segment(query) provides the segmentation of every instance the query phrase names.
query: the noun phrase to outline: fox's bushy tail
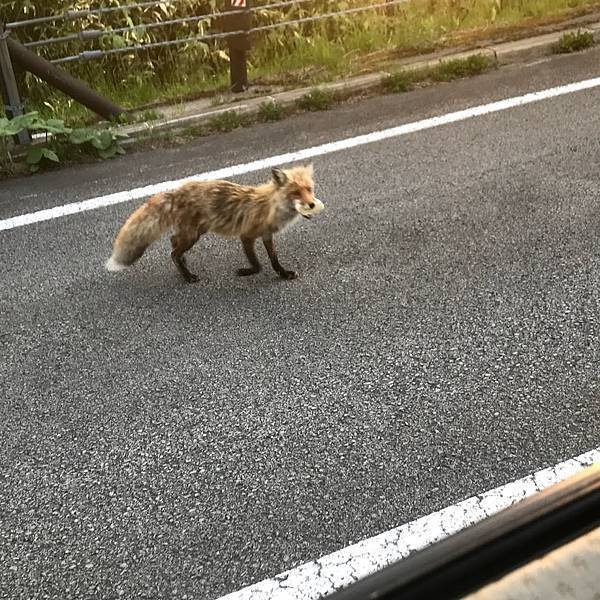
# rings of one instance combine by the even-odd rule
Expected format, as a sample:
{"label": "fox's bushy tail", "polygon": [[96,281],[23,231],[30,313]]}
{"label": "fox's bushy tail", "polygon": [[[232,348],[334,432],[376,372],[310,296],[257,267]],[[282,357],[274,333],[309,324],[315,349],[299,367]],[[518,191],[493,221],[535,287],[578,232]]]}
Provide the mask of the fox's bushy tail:
{"label": "fox's bushy tail", "polygon": [[149,245],[161,237],[164,232],[171,226],[171,199],[168,193],[160,193],[151,198],[131,214],[118,233],[114,241],[112,255],[105,264],[106,269],[110,271],[120,271],[132,265],[142,256]]}

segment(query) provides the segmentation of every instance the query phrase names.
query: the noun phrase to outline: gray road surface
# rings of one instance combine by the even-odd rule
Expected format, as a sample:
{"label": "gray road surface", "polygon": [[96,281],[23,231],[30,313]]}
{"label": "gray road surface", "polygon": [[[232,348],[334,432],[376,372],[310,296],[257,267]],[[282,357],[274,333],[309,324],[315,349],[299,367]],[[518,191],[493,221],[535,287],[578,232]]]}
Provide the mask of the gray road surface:
{"label": "gray road surface", "polygon": [[[118,276],[102,270],[113,235],[133,205],[124,204],[0,233],[0,598],[213,598],[599,445],[600,273],[600,90],[596,89],[323,157],[315,161],[318,194],[328,206],[320,219],[298,224],[279,238],[282,264],[301,271],[298,281],[280,282],[268,268],[254,278],[240,279],[234,271],[245,263],[238,243],[207,236],[188,259],[202,280],[192,287],[180,281],[169,259],[167,239],[154,246],[135,268]],[[117,161],[0,183],[0,219],[19,214],[313,145],[600,74],[599,50],[403,95],[376,98],[196,142],[180,148],[133,154]],[[254,183],[269,175],[263,171],[239,179]]]}

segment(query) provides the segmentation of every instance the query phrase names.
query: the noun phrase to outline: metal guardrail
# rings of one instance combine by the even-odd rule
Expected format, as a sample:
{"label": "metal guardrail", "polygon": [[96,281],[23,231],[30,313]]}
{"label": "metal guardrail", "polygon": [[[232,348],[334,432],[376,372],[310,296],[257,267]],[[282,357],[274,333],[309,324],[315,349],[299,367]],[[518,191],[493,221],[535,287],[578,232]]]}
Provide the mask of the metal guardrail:
{"label": "metal guardrail", "polygon": [[[94,59],[112,55],[183,44],[228,38],[273,30],[284,27],[322,20],[379,9],[383,9],[408,2],[405,0],[383,0],[383,1],[365,6],[354,7],[257,27],[244,27],[223,32],[175,39],[171,40],[104,50],[86,50],[74,55],[54,59],[50,62],[55,64]],[[249,0],[230,0],[233,9],[158,22],[139,23],[132,26],[101,30],[83,30],[74,34],[26,43],[25,47],[38,47],[73,41],[85,42],[112,35],[135,31],[143,28],[144,30],[203,21],[222,20],[231,17],[231,23],[235,25],[242,12],[249,16],[255,11],[293,6],[315,1],[313,0],[287,0],[251,6]],[[118,7],[109,7],[79,11],[68,11],[60,15],[10,23],[6,27],[10,29],[59,21],[79,19],[89,16],[140,8],[152,7],[165,2],[150,1],[125,5]],[[179,0],[170,0],[175,3]]]}
{"label": "metal guardrail", "polygon": [[[0,22],[0,90],[5,103],[5,108],[8,115],[14,118],[24,114],[24,107],[21,101],[13,68],[7,41],[10,34],[9,30],[5,30]],[[29,131],[23,130],[16,136],[16,142],[23,145],[31,144],[31,137]]]}
{"label": "metal guardrail", "polygon": [[[251,36],[281,28],[327,20],[374,10],[386,9],[408,2],[408,0],[384,0],[366,5],[352,6],[334,11],[306,16],[264,25],[253,26],[253,16],[257,11],[293,7],[314,2],[314,0],[277,0],[254,4],[252,0],[225,0],[224,10],[155,22],[141,22],[132,24],[130,19],[128,26],[105,29],[84,29],[70,34],[18,44],[20,53],[30,52],[34,49],[65,43],[76,43],[85,44],[108,36],[143,30],[205,22],[216,30],[203,34],[105,49],[84,49],[75,54],[53,58],[46,62],[51,66],[98,59],[118,54],[134,53],[172,46],[223,39],[227,41],[229,49],[231,90],[236,93],[248,88],[247,54],[251,47]],[[24,28],[34,28],[59,22],[82,20],[90,16],[100,16],[110,13],[123,13],[135,9],[144,9],[167,4],[171,6],[176,5],[183,0],[146,0],[117,6],[101,7],[85,10],[70,10],[59,14],[6,23],[5,28],[13,37],[12,49],[16,48],[14,39]],[[4,60],[1,64],[0,84],[9,78],[11,67]],[[7,108],[17,108],[14,100],[7,99],[4,93]]]}
{"label": "metal guardrail", "polygon": [[[25,43],[25,47],[47,46],[51,44],[78,40],[82,41],[96,39],[104,36],[132,31],[141,28],[148,29],[165,27],[171,25],[192,23],[204,20],[211,20],[239,14],[239,9],[204,14],[158,22],[142,23],[137,25],[107,30],[84,30],[71,35]],[[143,8],[148,4],[152,6],[159,3],[153,2],[136,4],[85,11],[74,11],[65,13],[60,16],[40,19],[45,22],[49,19],[56,21],[83,18],[90,15],[99,14],[134,8]],[[280,2],[248,7],[249,12],[267,9],[281,8],[315,1],[313,0],[286,0]],[[38,20],[34,19],[30,21],[23,21],[7,24],[8,28],[23,27]]]}
{"label": "metal guardrail", "polygon": [[[91,15],[99,15],[141,8],[149,8],[159,6],[162,4],[176,4],[184,0],[155,0],[149,1],[126,4],[118,6],[102,7],[94,9],[66,11],[66,12],[56,15],[29,19],[11,23],[7,23],[7,27],[14,29],[15,28],[44,24],[62,21],[81,19]],[[227,14],[224,12],[220,13],[214,13],[212,16]]]}
{"label": "metal guardrail", "polygon": [[[361,7],[301,18],[274,24],[220,33],[187,37],[168,41],[158,42],[105,50],[84,51],[76,55],[53,60],[54,64],[99,58],[112,55],[189,43],[228,38],[236,36],[273,30],[288,26],[317,21],[337,16],[362,12],[375,9],[388,8],[392,5],[404,3],[408,0],[391,0],[386,2],[382,2],[365,7]],[[139,27],[109,30],[104,33],[108,35],[120,32],[133,31]],[[239,11],[231,11],[220,15],[235,13],[239,14]],[[297,0],[293,3],[303,2],[308,0]],[[155,26],[166,25],[169,23],[164,22]],[[272,4],[264,7],[272,8]]]}

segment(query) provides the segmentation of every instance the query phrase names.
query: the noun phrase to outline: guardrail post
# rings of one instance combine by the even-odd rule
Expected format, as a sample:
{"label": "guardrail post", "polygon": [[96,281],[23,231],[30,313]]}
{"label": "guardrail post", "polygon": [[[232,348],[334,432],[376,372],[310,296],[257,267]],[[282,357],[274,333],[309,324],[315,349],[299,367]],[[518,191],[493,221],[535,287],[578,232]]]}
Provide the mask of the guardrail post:
{"label": "guardrail post", "polygon": [[[20,97],[8,47],[7,40],[11,32],[5,28],[5,24],[0,20],[0,87],[5,105],[6,114],[10,118],[14,118],[24,113],[24,106]],[[28,130],[23,130],[15,136],[16,142],[23,145],[27,145],[31,144],[31,137]]]}
{"label": "guardrail post", "polygon": [[7,39],[6,41],[11,58],[14,64],[25,71],[32,73],[53,87],[61,91],[106,119],[111,119],[123,113],[124,109],[97,93],[83,82],[73,77],[66,72],[56,67],[50,62],[34,53],[14,39]]}
{"label": "guardrail post", "polygon": [[225,11],[238,11],[238,14],[228,16],[225,21],[225,31],[246,31],[249,32],[232,36],[227,38],[229,47],[231,92],[241,92],[249,88],[247,69],[247,53],[251,47],[249,31],[252,25],[252,18],[250,8],[251,0],[227,0],[225,7]]}

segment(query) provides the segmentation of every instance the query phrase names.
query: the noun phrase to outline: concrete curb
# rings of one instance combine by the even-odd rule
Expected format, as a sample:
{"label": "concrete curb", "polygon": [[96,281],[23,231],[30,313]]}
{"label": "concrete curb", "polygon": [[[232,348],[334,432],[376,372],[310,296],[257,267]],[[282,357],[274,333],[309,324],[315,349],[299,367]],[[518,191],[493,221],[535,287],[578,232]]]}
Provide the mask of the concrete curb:
{"label": "concrete curb", "polygon": [[[152,122],[133,124],[119,127],[120,131],[129,135],[131,139],[125,140],[126,144],[132,144],[141,139],[168,134],[175,134],[189,128],[207,124],[218,115],[232,111],[238,114],[252,117],[259,115],[260,105],[266,102],[275,102],[284,109],[295,107],[297,100],[316,87],[344,97],[372,93],[382,88],[382,80],[389,72],[380,71],[340,81],[253,97],[247,95],[240,100],[235,100],[230,96],[219,106],[215,106],[214,99],[202,99],[177,107],[163,107],[164,118]],[[596,42],[600,42],[600,22],[578,27],[569,26],[561,30],[516,41],[482,46],[470,50],[451,53],[438,53],[427,59],[413,59],[397,62],[390,71],[410,70],[415,71],[439,65],[443,61],[467,58],[476,55],[482,55],[491,58],[500,66],[531,62],[554,54],[554,48],[561,36],[566,33],[579,31],[592,33]]]}
{"label": "concrete curb", "polygon": [[138,138],[160,133],[175,133],[191,127],[198,126],[208,123],[217,116],[224,113],[235,112],[240,115],[254,116],[258,115],[262,103],[275,102],[284,109],[294,107],[299,99],[316,87],[336,94],[349,96],[358,94],[371,92],[381,87],[381,83],[385,73],[377,72],[366,75],[341,81],[280,92],[258,97],[250,98],[236,102],[225,103],[219,107],[211,106],[203,110],[189,113],[183,110],[181,114],[150,122],[119,127],[119,131],[126,133],[130,136],[131,140],[123,140],[127,143],[132,143]]}
{"label": "concrete curb", "polygon": [[494,52],[500,65],[523,62],[529,62],[553,54],[553,49],[560,39],[564,34],[579,31],[592,33],[597,44],[600,40],[600,22],[579,28],[571,28],[518,41],[497,45],[487,47]]}

